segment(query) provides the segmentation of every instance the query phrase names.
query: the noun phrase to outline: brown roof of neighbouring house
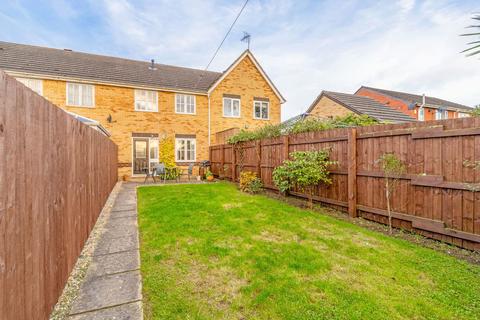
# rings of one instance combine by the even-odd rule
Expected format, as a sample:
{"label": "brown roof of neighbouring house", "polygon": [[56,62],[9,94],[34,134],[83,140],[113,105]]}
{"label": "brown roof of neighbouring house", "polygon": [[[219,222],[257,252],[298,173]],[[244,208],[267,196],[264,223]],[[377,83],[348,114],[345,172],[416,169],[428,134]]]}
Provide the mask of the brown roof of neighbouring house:
{"label": "brown roof of neighbouring house", "polygon": [[[366,86],[363,86],[357,90],[357,92],[363,88],[372,91],[379,93],[395,98],[399,99],[409,104],[414,103],[420,106],[423,102],[423,95],[414,94],[403,92],[389,90],[370,87]],[[426,105],[438,107],[447,107],[460,109],[470,111],[472,108],[468,106],[456,103],[442,99],[437,98],[428,96],[425,96],[425,101]]]}
{"label": "brown roof of neighbouring house", "polygon": [[401,112],[384,105],[370,98],[351,94],[327,91],[323,91],[314,101],[307,111],[307,113],[310,113],[324,95],[325,96],[349,109],[355,113],[369,116],[383,122],[390,122],[395,123],[416,121],[415,119]]}
{"label": "brown roof of neighbouring house", "polygon": [[165,89],[205,92],[221,77],[223,73],[161,64],[156,64],[153,71],[149,62],[78,52],[70,50],[56,49],[5,42],[0,41],[0,68],[9,71],[22,72],[48,76],[81,79],[109,83],[160,88]]}

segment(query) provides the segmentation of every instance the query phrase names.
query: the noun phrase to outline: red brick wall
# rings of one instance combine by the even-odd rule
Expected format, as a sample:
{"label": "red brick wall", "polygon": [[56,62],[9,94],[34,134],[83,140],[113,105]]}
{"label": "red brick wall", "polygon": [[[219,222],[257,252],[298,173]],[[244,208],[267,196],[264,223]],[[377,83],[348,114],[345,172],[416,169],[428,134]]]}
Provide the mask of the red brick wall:
{"label": "red brick wall", "polygon": [[[408,104],[399,99],[395,99],[391,97],[373,91],[363,88],[362,88],[354,94],[367,97],[369,97],[379,102],[392,108],[400,111],[417,119],[417,114],[412,110],[408,110]],[[428,113],[427,111],[426,117]]]}
{"label": "red brick wall", "polygon": [[[377,101],[394,109],[401,111],[406,114],[411,116],[416,119],[418,119],[418,107],[414,110],[408,110],[408,104],[399,99],[396,99],[386,95],[373,91],[363,88],[356,92],[356,94],[362,96],[369,97]],[[435,109],[429,108],[425,108],[425,121],[435,120],[435,113],[436,113]],[[449,119],[458,118],[457,112],[449,111]]]}

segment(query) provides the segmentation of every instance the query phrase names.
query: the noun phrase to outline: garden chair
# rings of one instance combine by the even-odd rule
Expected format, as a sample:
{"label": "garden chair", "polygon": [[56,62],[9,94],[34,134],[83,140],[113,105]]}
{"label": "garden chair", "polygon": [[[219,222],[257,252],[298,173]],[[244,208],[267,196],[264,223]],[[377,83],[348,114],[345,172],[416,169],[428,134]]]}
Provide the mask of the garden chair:
{"label": "garden chair", "polygon": [[153,177],[155,182],[155,176],[159,176],[161,180],[163,176],[163,179],[164,183],[166,182],[167,172],[164,163],[159,163],[155,165],[154,170]]}
{"label": "garden chair", "polygon": [[190,163],[188,166],[187,172],[188,176],[188,179],[190,182],[191,178],[191,177],[193,174],[194,163]]}

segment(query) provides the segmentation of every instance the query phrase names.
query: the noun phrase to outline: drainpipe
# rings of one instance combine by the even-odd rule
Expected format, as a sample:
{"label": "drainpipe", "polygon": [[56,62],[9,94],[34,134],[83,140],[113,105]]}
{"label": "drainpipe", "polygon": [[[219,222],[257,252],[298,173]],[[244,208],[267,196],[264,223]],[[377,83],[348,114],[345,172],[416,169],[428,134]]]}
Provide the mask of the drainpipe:
{"label": "drainpipe", "polygon": [[[426,102],[425,103],[426,97],[425,99],[425,94],[423,94],[422,97],[422,103],[420,107],[419,108],[419,112],[420,114],[420,110],[425,111],[423,110]],[[425,121],[425,112],[423,112],[423,120],[421,121]]]}
{"label": "drainpipe", "polygon": [[208,146],[212,145],[211,144],[211,115],[210,98],[210,94],[209,92],[207,96],[208,98]]}

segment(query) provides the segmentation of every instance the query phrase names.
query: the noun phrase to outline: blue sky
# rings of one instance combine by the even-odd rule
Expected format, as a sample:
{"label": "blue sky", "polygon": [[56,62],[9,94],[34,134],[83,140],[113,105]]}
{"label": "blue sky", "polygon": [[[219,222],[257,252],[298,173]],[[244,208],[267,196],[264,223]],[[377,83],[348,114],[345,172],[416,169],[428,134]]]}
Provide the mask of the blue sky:
{"label": "blue sky", "polygon": [[[458,36],[470,22],[471,13],[480,11],[480,2],[476,0],[451,1],[443,0],[417,1],[413,0],[353,1],[251,0],[210,68],[222,72],[247,46],[239,41],[244,31],[248,31],[252,36],[251,50],[288,101],[282,111],[283,120],[305,110],[322,89],[334,91],[354,92],[361,84],[396,90],[427,94],[469,105],[480,104],[480,59],[467,58],[458,52],[466,48],[467,39]],[[40,1],[2,1],[0,8],[0,40],[31,44],[146,60],[154,59],[160,63],[200,68],[204,69],[244,1],[199,0],[143,1],[113,0],[72,1],[61,0]]]}

